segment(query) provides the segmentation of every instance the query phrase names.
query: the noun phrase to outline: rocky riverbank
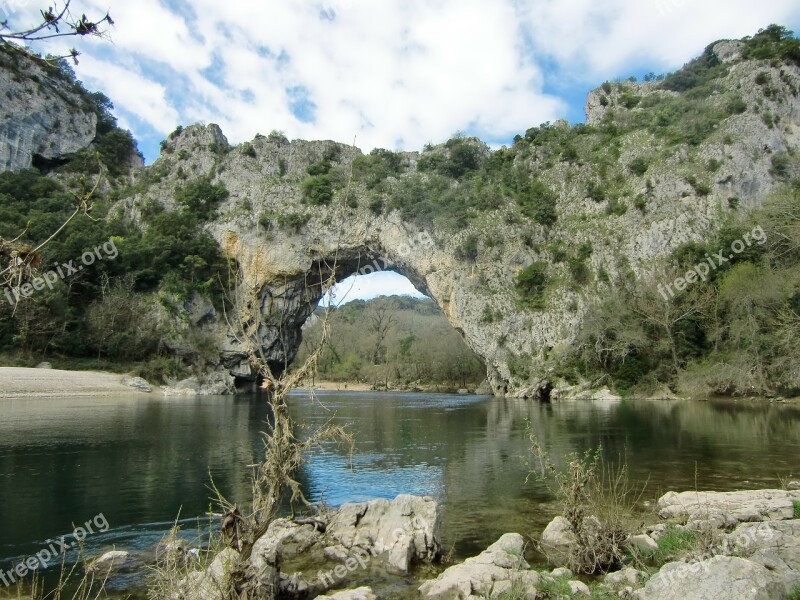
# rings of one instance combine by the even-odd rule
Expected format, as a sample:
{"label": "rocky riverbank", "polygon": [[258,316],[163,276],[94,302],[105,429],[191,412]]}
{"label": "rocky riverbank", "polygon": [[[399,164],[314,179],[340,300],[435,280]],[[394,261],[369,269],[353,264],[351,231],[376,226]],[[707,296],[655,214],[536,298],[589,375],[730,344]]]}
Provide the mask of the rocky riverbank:
{"label": "rocky riverbank", "polygon": [[[477,600],[481,598],[525,599],[550,598],[625,598],[638,600],[739,599],[774,600],[795,599],[800,589],[800,482],[788,484],[789,489],[730,492],[670,492],[661,497],[652,521],[626,540],[626,560],[613,571],[593,576],[579,576],[557,562],[577,542],[567,523],[559,516],[541,534],[528,538],[518,533],[506,533],[479,555],[444,568],[439,530],[442,511],[433,499],[402,495],[392,501],[384,500],[347,504],[316,519],[304,521],[276,520],[255,548],[249,563],[261,581],[279,591],[277,597],[295,600],[318,598],[342,600],[371,600],[383,597],[417,597],[433,600]],[[207,567],[187,570],[176,585],[175,599],[221,600],[236,551],[228,548],[216,555]],[[531,568],[525,554],[533,548],[544,551],[552,562],[548,569]],[[172,551],[186,552],[179,544]]]}

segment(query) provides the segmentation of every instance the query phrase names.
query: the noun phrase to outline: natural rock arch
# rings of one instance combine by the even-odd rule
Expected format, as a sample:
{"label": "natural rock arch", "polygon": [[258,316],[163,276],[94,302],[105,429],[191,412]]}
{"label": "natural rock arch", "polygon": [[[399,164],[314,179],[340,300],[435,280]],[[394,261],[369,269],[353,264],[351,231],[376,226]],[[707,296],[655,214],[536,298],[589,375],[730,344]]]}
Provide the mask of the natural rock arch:
{"label": "natural rock arch", "polygon": [[[266,358],[274,372],[280,372],[295,358],[302,339],[302,326],[316,309],[323,295],[323,284],[332,274],[338,283],[353,275],[363,275],[390,270],[405,276],[421,292],[434,300],[454,327],[483,362],[487,363],[483,350],[469,335],[469,323],[460,318],[462,313],[452,307],[462,305],[466,300],[452,271],[441,267],[449,258],[428,233],[392,217],[373,220],[369,227],[354,227],[347,236],[320,235],[309,238],[307,234],[278,239],[267,245],[254,244],[232,231],[227,232],[222,244],[229,256],[235,257],[243,276],[240,288],[251,292],[258,306],[250,306],[241,317],[245,323],[258,329],[258,337]],[[239,344],[235,343],[223,350],[227,366],[241,377],[249,376],[247,357]]]}

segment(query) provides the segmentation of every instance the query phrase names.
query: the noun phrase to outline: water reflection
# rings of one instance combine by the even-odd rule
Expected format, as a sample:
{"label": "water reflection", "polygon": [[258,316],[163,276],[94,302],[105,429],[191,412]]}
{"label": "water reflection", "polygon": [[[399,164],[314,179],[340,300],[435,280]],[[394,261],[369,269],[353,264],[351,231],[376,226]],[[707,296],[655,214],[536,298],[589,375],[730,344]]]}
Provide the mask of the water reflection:
{"label": "water reflection", "polygon": [[[540,532],[556,510],[544,486],[534,479],[526,483],[527,423],[554,458],[602,445],[608,458],[626,455],[633,480],[650,480],[649,498],[667,489],[726,489],[768,487],[798,468],[796,456],[800,455],[800,411],[797,407],[747,403],[640,402],[539,404],[521,400],[410,394],[321,393],[315,401],[299,394],[291,398],[292,417],[316,427],[330,421],[349,425],[358,442],[352,461],[346,449],[331,445],[315,452],[299,476],[310,497],[333,503],[410,493],[435,496],[445,504],[444,539],[462,557],[481,550],[506,531]],[[210,476],[227,495],[238,501],[246,499],[250,465],[261,449],[260,433],[269,414],[264,403],[256,398],[136,399],[30,399],[0,402],[0,568],[41,548],[43,542],[102,512],[113,527],[109,533],[89,540],[90,551],[114,543],[127,549],[152,545],[178,515],[191,519],[208,511]]]}

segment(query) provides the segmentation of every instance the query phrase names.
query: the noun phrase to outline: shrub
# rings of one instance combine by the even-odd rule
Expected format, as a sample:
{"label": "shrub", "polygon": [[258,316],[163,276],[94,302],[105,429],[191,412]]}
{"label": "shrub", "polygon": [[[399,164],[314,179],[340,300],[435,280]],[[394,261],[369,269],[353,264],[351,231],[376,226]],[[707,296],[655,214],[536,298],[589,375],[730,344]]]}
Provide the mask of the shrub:
{"label": "shrub", "polygon": [[644,157],[638,157],[633,159],[629,165],[629,169],[635,174],[639,176],[643,176],[649,168],[649,161]]}
{"label": "shrub", "polygon": [[627,204],[623,201],[617,198],[613,198],[608,201],[606,208],[606,214],[613,216],[620,216],[626,214],[628,209]]}
{"label": "shrub", "polygon": [[607,191],[605,186],[602,182],[590,181],[587,187],[587,196],[596,202],[601,202],[605,200],[607,196]]}
{"label": "shrub", "polygon": [[776,177],[784,178],[789,176],[791,169],[791,161],[789,155],[785,151],[772,156],[770,173]]}
{"label": "shrub", "polygon": [[794,512],[794,518],[796,519],[800,519],[800,501],[796,500],[792,501]]}
{"label": "shrub", "polygon": [[547,274],[547,265],[542,262],[534,262],[517,275],[515,285],[517,291],[521,297],[523,303],[534,308],[541,308],[543,305],[543,299],[544,293],[550,280]]}
{"label": "shrub", "polygon": [[537,179],[526,183],[518,193],[518,202],[524,215],[545,226],[551,225],[556,222],[557,218],[556,206],[557,200],[556,194],[546,185]]}
{"label": "shrub", "polygon": [[250,143],[245,143],[242,147],[242,154],[248,157],[252,158],[256,158],[257,154],[254,146]]}
{"label": "shrub", "polygon": [[732,115],[743,114],[747,109],[747,103],[741,96],[737,96],[728,102],[726,108],[728,114]]}
{"label": "shrub", "polygon": [[209,178],[202,177],[177,188],[174,194],[174,201],[188,212],[201,220],[209,220],[213,218],[220,204],[230,196],[224,184],[212,184]]}
{"label": "shrub", "polygon": [[706,165],[706,169],[709,173],[713,173],[718,172],[722,165],[722,162],[716,159],[710,159]]}
{"label": "shrub", "polygon": [[634,202],[634,207],[641,211],[642,213],[646,212],[646,200],[644,194],[640,194],[635,197]]}
{"label": "shrub", "polygon": [[624,463],[616,467],[604,463],[601,447],[583,454],[573,453],[563,457],[559,464],[567,463],[565,468],[557,467],[538,441],[529,422],[527,430],[532,454],[536,461],[536,470],[532,470],[530,474],[543,480],[562,506],[562,515],[570,526],[577,542],[570,547],[566,557],[567,566],[575,573],[590,575],[609,572],[623,565],[627,552],[627,540],[634,527],[634,508],[644,490],[638,492],[629,485],[627,467]]}
{"label": "shrub", "polygon": [[620,97],[620,102],[624,107],[628,109],[632,109],[639,105],[642,99],[642,97],[629,92],[624,92]]}
{"label": "shrub", "polygon": [[311,175],[301,182],[301,190],[304,202],[317,206],[326,205],[332,201],[334,194],[333,184],[330,175],[326,174],[321,174],[317,175]]}
{"label": "shrub", "polygon": [[472,233],[468,235],[466,239],[459,245],[455,252],[455,256],[460,260],[476,261],[478,254],[478,246],[479,240],[477,234]]}

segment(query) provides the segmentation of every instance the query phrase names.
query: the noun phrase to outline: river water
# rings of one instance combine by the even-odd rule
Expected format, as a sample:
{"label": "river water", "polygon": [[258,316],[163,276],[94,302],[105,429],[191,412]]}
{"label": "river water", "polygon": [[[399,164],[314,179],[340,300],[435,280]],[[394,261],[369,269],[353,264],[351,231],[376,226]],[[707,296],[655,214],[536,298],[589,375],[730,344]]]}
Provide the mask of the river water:
{"label": "river water", "polygon": [[[311,399],[304,393],[291,398],[292,417],[313,427],[329,422],[347,425],[356,437],[356,452],[351,458],[346,448],[331,446],[315,451],[299,477],[310,497],[332,505],[405,493],[434,496],[444,504],[443,543],[459,559],[479,552],[507,531],[538,534],[558,510],[544,484],[530,477],[528,427],[554,458],[600,446],[610,461],[626,460],[632,482],[647,486],[641,500],[652,502],[665,491],[696,489],[728,490],[779,486],[779,478],[800,474],[800,407],[759,402],[572,402],[546,405],[514,399],[426,394],[324,392]],[[231,398],[85,398],[0,400],[0,569],[8,570],[22,558],[38,552],[53,540],[94,518],[96,532],[85,539],[89,555],[113,547],[142,553],[152,548],[178,517],[185,528],[204,529],[211,506],[211,481],[230,498],[241,502],[247,498],[249,470],[262,447],[260,435],[269,416],[264,401],[255,396]],[[116,585],[137,585],[140,572]]]}

